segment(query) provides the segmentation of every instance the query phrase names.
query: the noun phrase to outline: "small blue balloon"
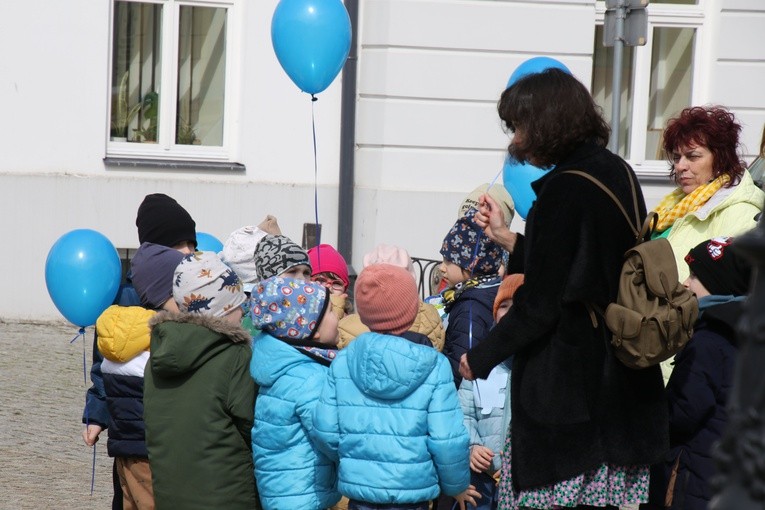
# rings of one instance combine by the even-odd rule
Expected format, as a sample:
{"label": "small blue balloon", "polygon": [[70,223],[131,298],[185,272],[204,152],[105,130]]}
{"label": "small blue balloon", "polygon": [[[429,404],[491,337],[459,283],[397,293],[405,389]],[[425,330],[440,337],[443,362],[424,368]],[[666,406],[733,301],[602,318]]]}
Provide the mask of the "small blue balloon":
{"label": "small blue balloon", "polygon": [[503,182],[506,189],[513,199],[516,213],[518,214],[525,220],[530,209],[536,198],[536,195],[530,184],[543,176],[549,169],[542,169],[527,163],[521,163],[508,154],[505,160],[503,167]]}
{"label": "small blue balloon", "polygon": [[113,303],[121,283],[122,271],[119,255],[111,242],[101,233],[88,229],[78,229],[66,233],[57,240],[49,251],[45,267],[45,279],[47,289],[52,300],[62,315],[70,322],[77,326],[84,327],[93,325],[104,310]]}
{"label": "small blue balloon", "polygon": [[506,88],[510,87],[518,81],[526,76],[533,74],[540,73],[547,69],[553,68],[561,70],[569,74],[571,74],[570,70],[562,63],[555,59],[548,57],[534,57],[525,61],[517,67],[510,77],[507,84]]}
{"label": "small blue balloon", "polygon": [[197,244],[196,251],[211,251],[217,253],[223,250],[223,243],[218,239],[214,236],[210,234],[202,232],[197,232],[196,235]]}
{"label": "small blue balloon", "polygon": [[281,0],[277,6],[272,18],[271,31],[272,42],[277,59],[291,80],[303,91],[312,95],[323,91],[329,86],[341,70],[349,54],[351,42],[351,24],[346,8],[341,0]]}

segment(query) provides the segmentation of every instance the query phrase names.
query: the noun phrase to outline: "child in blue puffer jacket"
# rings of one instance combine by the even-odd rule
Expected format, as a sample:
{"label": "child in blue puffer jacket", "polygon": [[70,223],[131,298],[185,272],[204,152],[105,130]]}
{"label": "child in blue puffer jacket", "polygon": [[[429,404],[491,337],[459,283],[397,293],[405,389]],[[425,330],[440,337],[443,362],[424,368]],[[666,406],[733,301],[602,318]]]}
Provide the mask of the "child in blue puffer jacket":
{"label": "child in blue puffer jacket", "polygon": [[419,308],[419,299],[415,282],[405,269],[388,264],[374,264],[361,271],[355,286],[355,302],[361,321],[372,331],[363,334],[339,353],[331,366],[319,402],[314,411],[312,435],[323,450],[339,463],[338,490],[350,499],[348,510],[389,509],[427,510],[429,502],[441,493],[457,497],[463,509],[466,501],[475,504],[473,497],[479,495],[469,486],[468,439],[448,360],[433,348],[402,337],[412,325]]}
{"label": "child in blue puffer jacket", "polygon": [[[505,444],[511,419],[510,398],[511,357],[504,362],[496,366],[485,380],[480,379],[473,381],[463,380],[459,389],[459,397],[470,438],[470,456],[471,482],[482,495],[475,510],[492,510],[498,507],[498,483],[502,460],[500,454]],[[503,317],[512,305],[514,293],[523,283],[523,274],[513,274],[506,277],[501,283],[494,302],[493,313],[495,324]]]}
{"label": "child in blue puffer jacket", "polygon": [[262,331],[253,338],[253,351],[250,372],[259,387],[255,408],[252,442],[255,476],[263,510],[297,509],[306,510],[325,509],[338,502],[336,467],[328,457],[316,449],[308,434],[313,430],[312,413],[327,375],[329,364],[336,356],[337,326],[338,320],[330,304],[327,289],[319,283],[289,277],[273,276],[258,283],[252,290],[250,302],[252,325]]}

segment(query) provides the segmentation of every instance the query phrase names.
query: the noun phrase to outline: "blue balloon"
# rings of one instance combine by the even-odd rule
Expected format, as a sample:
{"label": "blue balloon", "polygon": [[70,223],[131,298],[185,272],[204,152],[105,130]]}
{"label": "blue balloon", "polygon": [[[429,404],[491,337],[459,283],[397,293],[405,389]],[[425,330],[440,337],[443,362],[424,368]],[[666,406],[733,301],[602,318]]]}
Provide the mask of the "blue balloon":
{"label": "blue balloon", "polygon": [[555,59],[548,57],[534,57],[525,61],[515,69],[508,81],[506,89],[510,87],[518,81],[526,76],[542,72],[547,69],[554,68],[559,69],[569,74],[571,74],[570,70],[562,63]]}
{"label": "blue balloon", "polygon": [[508,154],[505,160],[503,167],[503,182],[506,189],[513,199],[515,206],[515,211],[525,220],[530,209],[536,198],[536,195],[530,184],[543,176],[549,169],[542,169],[527,163],[521,163]]}
{"label": "blue balloon", "polygon": [[214,236],[210,234],[202,232],[197,232],[196,235],[197,244],[196,251],[211,251],[217,253],[223,250],[223,243],[218,239]]}
{"label": "blue balloon", "polygon": [[342,0],[281,0],[276,8],[272,19],[271,30],[272,43],[279,62],[292,81],[303,91],[313,95],[323,91],[329,86],[341,70],[349,54],[351,42],[351,22]]}
{"label": "blue balloon", "polygon": [[70,322],[83,328],[94,324],[103,311],[112,304],[116,296],[121,282],[122,272],[121,263],[117,251],[109,239],[99,232],[88,229],[78,229],[66,233],[56,241],[49,251],[45,267],[45,278],[47,289],[52,300],[62,315]]}

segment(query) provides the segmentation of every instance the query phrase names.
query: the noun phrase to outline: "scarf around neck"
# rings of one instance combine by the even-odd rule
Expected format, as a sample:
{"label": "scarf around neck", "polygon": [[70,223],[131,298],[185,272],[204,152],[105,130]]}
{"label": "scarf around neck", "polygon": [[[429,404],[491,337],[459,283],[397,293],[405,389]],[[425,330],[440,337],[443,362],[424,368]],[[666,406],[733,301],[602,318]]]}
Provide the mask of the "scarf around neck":
{"label": "scarf around neck", "polygon": [[696,211],[706,204],[710,198],[726,184],[730,181],[730,176],[726,174],[722,174],[710,182],[697,188],[687,195],[679,187],[667,195],[654,210],[659,216],[656,232],[663,232],[672,227],[677,220],[692,212]]}

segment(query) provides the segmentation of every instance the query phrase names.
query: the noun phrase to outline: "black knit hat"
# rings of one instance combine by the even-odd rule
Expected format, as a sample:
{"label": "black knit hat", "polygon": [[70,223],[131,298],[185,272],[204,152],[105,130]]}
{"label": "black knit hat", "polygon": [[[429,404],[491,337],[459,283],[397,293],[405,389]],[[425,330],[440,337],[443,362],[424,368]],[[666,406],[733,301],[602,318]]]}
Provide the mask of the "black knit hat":
{"label": "black knit hat", "polygon": [[189,213],[172,198],[164,194],[157,193],[146,196],[138,209],[136,223],[140,244],[148,242],[168,247],[172,247],[184,241],[190,241],[197,245],[195,227],[195,223]]}
{"label": "black knit hat", "polygon": [[730,295],[739,296],[746,295],[749,289],[752,267],[746,260],[731,249],[732,237],[717,237],[701,243],[689,251],[685,258],[690,270],[698,279],[703,286],[713,295]]}

